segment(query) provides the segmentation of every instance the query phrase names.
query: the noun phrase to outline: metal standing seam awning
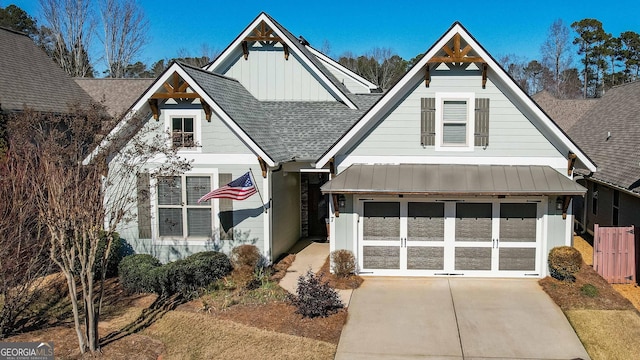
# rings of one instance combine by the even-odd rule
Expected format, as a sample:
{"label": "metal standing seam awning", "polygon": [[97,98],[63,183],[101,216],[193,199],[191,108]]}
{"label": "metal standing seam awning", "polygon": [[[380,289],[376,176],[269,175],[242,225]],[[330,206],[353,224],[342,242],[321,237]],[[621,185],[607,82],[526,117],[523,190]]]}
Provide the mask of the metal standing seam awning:
{"label": "metal standing seam awning", "polygon": [[407,195],[485,196],[531,196],[550,195],[561,196],[584,195],[587,189],[548,166],[473,165],[429,164],[372,165],[354,164],[321,187],[322,193],[341,194],[363,194],[386,195],[402,194]]}

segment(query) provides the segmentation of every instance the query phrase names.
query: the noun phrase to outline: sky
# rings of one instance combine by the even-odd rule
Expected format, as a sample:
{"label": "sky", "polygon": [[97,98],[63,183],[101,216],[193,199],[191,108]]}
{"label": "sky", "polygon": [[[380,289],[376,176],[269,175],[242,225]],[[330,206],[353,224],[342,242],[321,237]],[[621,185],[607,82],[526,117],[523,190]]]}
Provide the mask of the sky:
{"label": "sky", "polygon": [[[516,1],[414,1],[404,0],[382,1],[335,0],[315,1],[264,1],[139,0],[149,21],[148,35],[149,41],[137,60],[150,65],[160,59],[176,57],[180,55],[201,56],[203,47],[219,51],[224,50],[260,12],[265,11],[296,36],[302,35],[318,50],[327,41],[330,46],[329,55],[336,58],[348,51],[360,55],[376,47],[388,48],[407,60],[428,50],[449,28],[455,21],[459,21],[495,59],[510,53],[526,60],[540,59],[540,47],[547,37],[549,27],[557,19],[562,19],[567,26],[586,17],[601,20],[605,31],[617,37],[624,31],[640,32],[640,10],[636,1],[568,1],[562,0]],[[0,0],[0,6],[16,5],[38,19],[41,11],[38,0]],[[95,48],[92,60],[97,58]],[[575,54],[575,64],[579,61]]]}

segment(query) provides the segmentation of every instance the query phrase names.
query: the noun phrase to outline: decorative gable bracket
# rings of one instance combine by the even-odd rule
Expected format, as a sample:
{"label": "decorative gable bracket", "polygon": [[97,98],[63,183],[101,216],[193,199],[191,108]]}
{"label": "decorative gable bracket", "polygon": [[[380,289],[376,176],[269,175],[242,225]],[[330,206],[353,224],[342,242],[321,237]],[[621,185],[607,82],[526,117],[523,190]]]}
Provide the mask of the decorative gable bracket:
{"label": "decorative gable bracket", "polygon": [[186,101],[192,101],[196,99],[200,100],[207,121],[211,122],[211,116],[212,112],[211,108],[197,92],[188,92],[189,84],[185,81],[175,72],[170,79],[163,83],[163,87],[167,92],[156,92],[149,98],[148,102],[155,120],[159,120],[159,116],[160,112],[159,103],[162,100],[172,99]]}
{"label": "decorative gable bracket", "polygon": [[425,66],[425,86],[429,87],[431,82],[430,69],[430,64],[446,63],[458,65],[473,63],[480,63],[482,70],[482,89],[486,88],[488,65],[480,56],[468,56],[472,49],[471,45],[467,45],[461,49],[461,37],[459,33],[456,33],[453,38],[453,45],[446,44],[442,49],[446,54],[445,56],[435,56],[430,59]]}
{"label": "decorative gable bracket", "polygon": [[273,31],[265,22],[266,21],[261,21],[259,25],[246,37],[242,40],[242,47],[244,58],[247,61],[249,53],[248,42],[260,42],[260,43],[272,45],[276,43],[281,43],[283,47],[285,60],[288,60],[289,56],[289,47],[280,37],[275,35]]}

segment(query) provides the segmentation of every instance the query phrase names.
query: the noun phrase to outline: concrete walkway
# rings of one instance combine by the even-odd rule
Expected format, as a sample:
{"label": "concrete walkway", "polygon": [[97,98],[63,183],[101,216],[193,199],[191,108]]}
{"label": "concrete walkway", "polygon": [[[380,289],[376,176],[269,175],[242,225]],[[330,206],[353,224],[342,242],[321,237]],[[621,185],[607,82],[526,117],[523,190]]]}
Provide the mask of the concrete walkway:
{"label": "concrete walkway", "polygon": [[[296,294],[297,284],[298,278],[305,275],[309,269],[314,273],[318,273],[330,253],[329,243],[314,242],[307,240],[301,240],[292,248],[287,252],[296,254],[296,258],[292,264],[288,269],[284,277],[280,280],[279,285],[292,294]],[[348,307],[353,290],[337,290],[343,303]]]}
{"label": "concrete walkway", "polygon": [[588,355],[563,313],[543,291],[534,279],[389,278],[372,278],[366,279],[363,285],[353,293],[348,319],[342,333],[335,358],[339,360],[354,359],[585,359],[589,359]]}

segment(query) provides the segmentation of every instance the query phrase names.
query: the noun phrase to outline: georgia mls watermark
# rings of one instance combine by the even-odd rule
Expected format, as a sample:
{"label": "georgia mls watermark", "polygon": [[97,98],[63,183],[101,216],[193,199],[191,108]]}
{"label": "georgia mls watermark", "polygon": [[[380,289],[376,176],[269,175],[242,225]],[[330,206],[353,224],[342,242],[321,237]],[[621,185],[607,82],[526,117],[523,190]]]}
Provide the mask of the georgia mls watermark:
{"label": "georgia mls watermark", "polygon": [[0,360],[54,360],[54,346],[53,342],[0,342]]}

